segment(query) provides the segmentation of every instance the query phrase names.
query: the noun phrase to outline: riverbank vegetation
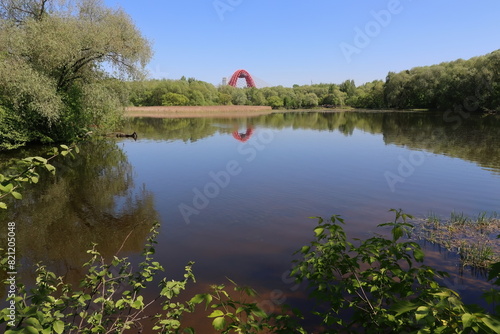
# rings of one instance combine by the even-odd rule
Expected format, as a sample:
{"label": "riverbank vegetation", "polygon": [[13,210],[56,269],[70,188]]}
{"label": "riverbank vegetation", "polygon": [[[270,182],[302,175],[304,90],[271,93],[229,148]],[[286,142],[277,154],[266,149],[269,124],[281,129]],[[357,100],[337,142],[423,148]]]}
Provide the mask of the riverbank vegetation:
{"label": "riverbank vegetation", "polygon": [[496,238],[500,233],[500,220],[497,214],[488,215],[484,212],[475,217],[468,217],[461,213],[452,212],[449,219],[442,219],[431,213],[429,217],[418,225],[414,232],[415,237],[439,246],[446,250],[457,254],[462,266],[468,266],[478,269],[485,269],[489,268],[491,264],[500,261],[500,246]]}

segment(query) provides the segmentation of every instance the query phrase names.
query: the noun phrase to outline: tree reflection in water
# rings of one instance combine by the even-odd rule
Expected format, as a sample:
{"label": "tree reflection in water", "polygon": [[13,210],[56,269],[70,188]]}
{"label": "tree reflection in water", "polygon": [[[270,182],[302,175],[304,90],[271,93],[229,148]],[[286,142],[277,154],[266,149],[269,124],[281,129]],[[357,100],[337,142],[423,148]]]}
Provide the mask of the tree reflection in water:
{"label": "tree reflection in water", "polygon": [[[496,166],[500,166],[500,148],[497,144],[500,125],[500,115],[471,115],[467,120],[459,123],[448,121],[442,112],[384,112],[377,110],[359,112],[352,111],[346,112],[296,112],[276,113],[248,118],[228,118],[224,119],[206,118],[179,118],[173,119],[151,118],[139,118],[129,119],[124,131],[130,132],[141,128],[141,138],[156,140],[181,140],[187,142],[193,142],[213,135],[217,133],[225,133],[234,135],[234,130],[239,132],[241,124],[249,124],[248,129],[254,130],[261,127],[275,129],[291,128],[296,129],[308,129],[322,131],[338,131],[346,136],[351,136],[356,129],[373,134],[382,134],[386,144],[392,144],[418,150],[424,150],[437,154],[442,154],[474,162],[495,173],[500,173]],[[234,129],[235,123],[238,128]]]}
{"label": "tree reflection in water", "polygon": [[[9,210],[1,213],[2,221],[16,221],[17,233],[17,258],[20,266],[18,271],[26,285],[34,279],[34,263],[41,262],[47,265],[59,275],[65,276],[67,282],[75,284],[81,279],[85,271],[81,265],[90,259],[86,251],[91,248],[92,243],[97,243],[99,251],[107,258],[112,257],[121,249],[123,253],[138,252],[142,250],[147,235],[152,224],[157,218],[152,194],[144,187],[136,187],[133,178],[133,169],[124,153],[113,140],[100,140],[85,143],[80,146],[80,152],[75,159],[67,158],[58,159],[55,163],[57,171],[55,176],[44,172],[39,183],[23,192],[23,200],[12,203]],[[30,153],[39,155],[39,151]]]}

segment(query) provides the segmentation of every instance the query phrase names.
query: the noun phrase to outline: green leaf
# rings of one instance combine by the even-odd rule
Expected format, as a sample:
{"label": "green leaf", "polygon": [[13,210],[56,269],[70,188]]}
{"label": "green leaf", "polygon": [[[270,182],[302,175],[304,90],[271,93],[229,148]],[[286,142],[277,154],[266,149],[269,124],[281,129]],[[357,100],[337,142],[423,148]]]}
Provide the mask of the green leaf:
{"label": "green leaf", "polygon": [[213,320],[212,324],[215,330],[219,330],[219,331],[224,329],[225,325],[225,318],[223,317],[218,317]]}
{"label": "green leaf", "polygon": [[[25,326],[27,327],[23,328],[22,333],[25,334],[23,333],[30,334],[38,334],[39,332],[35,327],[31,326]],[[58,334],[60,334],[59,332]]]}
{"label": "green leaf", "polygon": [[41,331],[42,327],[37,319],[33,317],[29,317],[31,318],[27,318],[24,322],[25,324],[33,327]]}
{"label": "green leaf", "polygon": [[396,241],[402,237],[404,233],[404,231],[402,227],[401,226],[397,226],[392,229],[393,240]]}
{"label": "green leaf", "polygon": [[424,258],[424,253],[421,248],[415,248],[413,252],[414,257],[417,262],[423,262]]}
{"label": "green leaf", "polygon": [[130,306],[135,309],[139,309],[143,307],[144,305],[143,301],[143,297],[139,295],[136,300],[132,303],[131,302]]}
{"label": "green leaf", "polygon": [[402,300],[404,301],[402,301],[398,302],[392,306],[391,310],[396,312],[396,316],[398,316],[402,314],[413,310],[417,308],[419,306],[411,302]]}
{"label": "green leaf", "polygon": [[33,159],[44,164],[46,164],[48,160],[42,157],[36,156],[38,157],[34,157]]}
{"label": "green leaf", "polygon": [[426,317],[429,313],[429,307],[425,306],[419,306],[417,309],[415,316],[416,320],[418,321]]}
{"label": "green leaf", "polygon": [[47,170],[48,171],[52,173],[56,172],[55,171],[55,167],[53,165],[47,164],[46,163],[45,167]]}
{"label": "green leaf", "polygon": [[60,320],[58,320],[54,322],[52,326],[54,330],[57,334],[59,334],[63,333],[64,329],[64,322]]}
{"label": "green leaf", "polygon": [[61,148],[65,150],[69,150],[69,147],[66,145],[60,145]]}
{"label": "green leaf", "polygon": [[475,318],[473,314],[467,313],[463,313],[461,319],[462,317],[463,327],[465,328],[470,327],[473,322],[474,317]]}
{"label": "green leaf", "polygon": [[11,195],[15,198],[19,200],[22,199],[22,195],[19,193],[14,191],[10,193],[12,194]]}
{"label": "green leaf", "polygon": [[127,301],[123,299],[119,299],[116,303],[115,306],[117,308],[119,308]]}
{"label": "green leaf", "polygon": [[219,317],[224,315],[224,313],[220,310],[215,310],[207,317],[212,318]]}
{"label": "green leaf", "polygon": [[196,295],[192,298],[191,299],[189,302],[191,303],[198,304],[202,302],[206,299],[206,294],[198,294]]}
{"label": "green leaf", "polygon": [[13,185],[14,184],[10,183],[4,186],[0,184],[0,191],[2,191],[6,193],[8,193],[13,189]]}
{"label": "green leaf", "polygon": [[256,309],[252,309],[251,313],[256,316],[262,318],[267,318],[267,315],[262,309],[258,308],[254,308]]}
{"label": "green leaf", "polygon": [[489,316],[487,316],[481,318],[482,322],[489,328],[491,329],[493,333],[500,333],[500,321],[499,321],[496,319]]}
{"label": "green leaf", "polygon": [[320,236],[324,231],[324,228],[320,227],[315,228],[314,230],[316,237]]}
{"label": "green leaf", "polygon": [[448,297],[452,296],[452,290],[446,289],[442,289],[438,292],[434,293],[431,294],[434,296],[440,297],[443,298],[450,298]]}
{"label": "green leaf", "polygon": [[112,261],[112,265],[116,267],[120,262],[120,259],[115,256]]}
{"label": "green leaf", "polygon": [[3,202],[0,202],[0,209],[7,209],[7,205]]}

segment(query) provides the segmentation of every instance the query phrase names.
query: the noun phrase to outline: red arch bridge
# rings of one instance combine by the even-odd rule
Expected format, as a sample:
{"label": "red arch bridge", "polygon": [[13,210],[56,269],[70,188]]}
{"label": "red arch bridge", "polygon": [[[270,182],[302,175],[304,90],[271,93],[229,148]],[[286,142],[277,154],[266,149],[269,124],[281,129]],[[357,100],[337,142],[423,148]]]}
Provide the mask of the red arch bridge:
{"label": "red arch bridge", "polygon": [[246,70],[241,69],[234,72],[234,73],[228,83],[228,85],[235,87],[236,87],[238,79],[243,79],[243,77],[246,81],[247,87],[256,87],[255,83],[252,77]]}

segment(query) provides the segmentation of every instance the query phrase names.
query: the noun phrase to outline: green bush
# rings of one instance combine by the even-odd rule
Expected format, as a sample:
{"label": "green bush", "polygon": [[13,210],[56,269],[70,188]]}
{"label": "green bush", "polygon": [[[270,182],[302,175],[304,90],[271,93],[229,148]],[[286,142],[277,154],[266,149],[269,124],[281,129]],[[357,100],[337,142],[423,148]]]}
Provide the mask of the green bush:
{"label": "green bush", "polygon": [[406,221],[412,216],[396,210],[392,210],[396,216],[394,222],[378,225],[382,227],[391,227],[392,238],[388,239],[381,236],[376,236],[363,241],[357,240],[356,244],[348,241],[341,225],[343,221],[339,216],[332,216],[328,222],[318,217],[319,223],[314,230],[316,240],[298,251],[303,257],[296,261],[292,274],[300,281],[307,280],[312,291],[310,297],[317,301],[318,309],[314,313],[320,317],[327,333],[343,332],[384,333],[390,332],[397,333],[500,333],[500,320],[475,306],[465,305],[455,291],[439,286],[436,279],[447,274],[436,271],[426,265],[416,265],[424,260],[424,254],[419,244],[402,239],[413,226]]}
{"label": "green bush", "polygon": [[[190,280],[194,280],[191,270],[192,263],[187,264],[184,280],[179,281],[163,279],[159,282],[160,296],[147,301],[141,293],[157,272],[163,269],[159,263],[154,261],[152,257],[158,225],[152,227],[152,235],[148,240],[143,253],[144,261],[139,264],[139,271],[134,271],[126,258],[114,258],[108,264],[95,247],[88,251],[92,258],[85,265],[89,270],[82,281],[80,290],[75,290],[43,266],[37,266],[36,286],[28,292],[22,284],[18,285],[19,290],[14,298],[17,312],[15,325],[7,330],[5,334],[22,333],[120,333],[132,328],[141,329],[143,319],[154,319],[154,330],[163,333],[174,333],[180,326],[180,317],[187,309],[186,304],[174,301]],[[147,315],[146,312],[161,297],[162,314]],[[0,312],[1,316],[0,323],[10,322],[9,311],[6,307]]]}

